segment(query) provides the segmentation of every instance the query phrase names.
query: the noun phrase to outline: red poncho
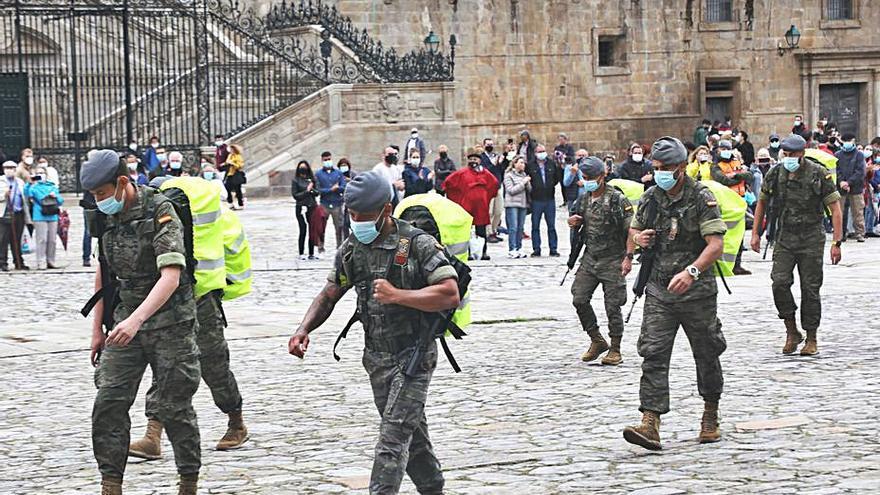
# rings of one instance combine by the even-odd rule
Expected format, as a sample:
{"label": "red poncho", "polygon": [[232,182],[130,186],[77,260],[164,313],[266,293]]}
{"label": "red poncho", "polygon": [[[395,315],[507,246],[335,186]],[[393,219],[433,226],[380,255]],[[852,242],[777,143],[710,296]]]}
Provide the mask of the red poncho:
{"label": "red poncho", "polygon": [[478,226],[484,226],[490,224],[490,216],[489,207],[490,201],[496,197],[499,185],[493,174],[483,169],[477,171],[470,167],[465,167],[449,175],[443,185],[449,199],[460,205],[464,209],[473,217],[473,225]]}

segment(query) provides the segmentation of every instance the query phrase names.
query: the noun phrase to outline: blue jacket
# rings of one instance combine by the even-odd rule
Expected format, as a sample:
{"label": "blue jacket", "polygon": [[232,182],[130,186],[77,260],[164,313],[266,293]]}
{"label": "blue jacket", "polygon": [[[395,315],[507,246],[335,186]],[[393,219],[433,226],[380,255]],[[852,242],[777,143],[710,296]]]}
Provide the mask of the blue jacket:
{"label": "blue jacket", "polygon": [[848,182],[850,189],[848,193],[841,190],[841,194],[863,194],[866,175],[866,161],[864,156],[861,151],[855,149],[849,152],[841,150],[834,154],[838,160],[837,169],[837,178],[838,188],[841,182]]}
{"label": "blue jacket", "polygon": [[29,184],[25,188],[25,195],[33,200],[33,221],[38,221],[49,222],[58,221],[58,214],[47,216],[43,215],[40,204],[42,200],[51,194],[54,193],[60,207],[64,202],[57,186],[49,181],[42,181],[37,183]]}
{"label": "blue jacket", "polygon": [[431,172],[427,167],[421,166],[417,168],[407,165],[402,172],[403,179],[405,183],[405,197],[417,194],[423,194],[428,192],[433,189],[433,180],[427,178]]}
{"label": "blue jacket", "polygon": [[[343,195],[346,183],[343,175],[336,167],[329,169],[322,168],[315,173],[317,189],[320,194],[320,204],[330,206],[338,206],[343,204]],[[331,190],[334,184],[340,187],[335,191]]]}

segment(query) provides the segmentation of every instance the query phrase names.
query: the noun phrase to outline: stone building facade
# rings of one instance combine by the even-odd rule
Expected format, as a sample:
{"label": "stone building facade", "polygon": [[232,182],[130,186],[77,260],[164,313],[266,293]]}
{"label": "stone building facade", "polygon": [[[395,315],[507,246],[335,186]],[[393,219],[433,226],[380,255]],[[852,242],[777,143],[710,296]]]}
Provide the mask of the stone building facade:
{"label": "stone building facade", "polygon": [[[764,143],[771,132],[788,133],[795,114],[802,114],[811,126],[823,113],[864,140],[880,134],[880,4],[875,0],[337,0],[326,0],[384,44],[404,51],[420,46],[425,35],[432,29],[445,43],[453,33],[457,37],[456,60],[455,120],[461,124],[462,147],[486,137],[509,138],[526,127],[541,141],[554,143],[557,132],[567,132],[573,142],[596,152],[612,150],[620,153],[632,141],[648,142],[665,133],[689,138],[702,117],[720,119],[729,114],[736,125],[749,131],[755,143]],[[792,24],[802,33],[798,48],[777,53],[779,44],[787,46],[783,36]],[[266,12],[272,0],[249,0],[257,12]]]}

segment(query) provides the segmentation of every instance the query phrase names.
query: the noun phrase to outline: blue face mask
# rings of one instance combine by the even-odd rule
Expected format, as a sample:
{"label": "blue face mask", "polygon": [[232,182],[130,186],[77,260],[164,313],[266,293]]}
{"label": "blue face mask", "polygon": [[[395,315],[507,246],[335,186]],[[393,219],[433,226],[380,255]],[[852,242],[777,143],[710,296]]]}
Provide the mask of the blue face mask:
{"label": "blue face mask", "polygon": [[115,194],[96,203],[98,210],[107,215],[114,215],[118,213],[123,209],[124,205],[124,200],[116,200],[116,192],[113,193]]}
{"label": "blue face mask", "polygon": [[372,243],[379,235],[379,230],[377,226],[380,221],[384,221],[384,216],[380,215],[379,219],[372,221],[367,221],[359,222],[352,220],[351,223],[351,230],[357,240],[363,244],[368,245]]}
{"label": "blue face mask", "polygon": [[856,146],[855,143],[850,142],[846,142],[842,144],[842,149],[847,152],[850,152],[854,150]]}
{"label": "blue face mask", "polygon": [[324,161],[322,164],[325,169],[329,169],[333,167],[333,162],[331,161]]}
{"label": "blue face mask", "polygon": [[799,169],[800,163],[798,157],[783,157],[783,165],[785,169],[789,172],[793,173]]}
{"label": "blue face mask", "polygon": [[774,148],[774,149],[779,147],[780,145],[779,141],[771,141],[770,143],[770,147]]}
{"label": "blue face mask", "polygon": [[599,182],[596,180],[585,180],[584,183],[583,188],[586,193],[591,193],[599,189]]}
{"label": "blue face mask", "polygon": [[349,167],[347,166],[342,166],[338,168],[341,173],[345,173],[349,172]]}
{"label": "blue face mask", "polygon": [[183,163],[175,161],[174,162],[170,162],[170,168],[174,170],[178,170],[181,169]]}
{"label": "blue face mask", "polygon": [[677,182],[677,180],[673,171],[666,171],[658,170],[654,172],[654,179],[658,187],[659,187],[665,191],[669,191],[674,187]]}
{"label": "blue face mask", "polygon": [[730,160],[732,156],[732,151],[730,150],[721,150],[719,153],[720,158],[724,160]]}
{"label": "blue face mask", "polygon": [[209,181],[214,179],[214,172],[204,172],[203,176],[205,180],[209,180]]}
{"label": "blue face mask", "polygon": [[873,162],[876,164],[880,164],[880,156],[878,156],[873,158]]}

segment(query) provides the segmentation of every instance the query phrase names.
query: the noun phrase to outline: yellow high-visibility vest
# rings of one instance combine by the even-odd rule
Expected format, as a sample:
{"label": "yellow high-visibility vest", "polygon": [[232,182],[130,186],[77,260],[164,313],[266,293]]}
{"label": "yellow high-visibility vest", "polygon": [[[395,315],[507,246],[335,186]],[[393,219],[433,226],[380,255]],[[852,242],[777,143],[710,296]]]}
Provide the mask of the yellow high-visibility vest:
{"label": "yellow high-visibility vest", "polygon": [[230,210],[223,210],[219,222],[222,229],[225,258],[226,284],[224,291],[223,300],[231,300],[244,296],[252,291],[252,281],[251,260],[249,244],[238,216]]}
{"label": "yellow high-visibility vest", "polygon": [[198,177],[177,177],[165,181],[160,187],[160,191],[166,191],[173,188],[181,190],[187,197],[192,218],[193,242],[193,255],[196,261],[194,272],[195,278],[195,294],[196,298],[218,289],[224,289],[226,285],[226,272],[223,242],[223,234],[218,222],[221,215],[220,190],[208,181]]}
{"label": "yellow high-visibility vest", "polygon": [[[470,239],[473,220],[472,216],[456,203],[438,194],[429,193],[414,195],[404,198],[398,205],[393,216],[398,217],[408,208],[414,206],[424,206],[429,210],[439,229],[442,243],[450,254],[467,264],[468,258],[468,246]],[[458,327],[463,329],[472,322],[469,290],[462,299],[459,306],[453,316],[452,320]]]}
{"label": "yellow high-visibility vest", "polygon": [[635,181],[624,179],[618,179],[620,178],[608,181],[609,185],[619,188],[634,207],[637,206],[645,190],[644,184]]}
{"label": "yellow high-visibility vest", "polygon": [[804,151],[804,156],[812,159],[818,162],[831,172],[832,176],[832,180],[836,185],[836,172],[838,160],[835,156],[818,149],[813,148],[809,148]]}
{"label": "yellow high-visibility vest", "polygon": [[[724,277],[733,276],[733,268],[743,240],[746,226],[745,218],[747,207],[746,201],[735,191],[726,186],[711,180],[702,180],[702,184],[708,187],[715,197],[721,213],[721,218],[727,228],[723,241],[723,253],[718,262]],[[713,265],[713,272],[717,277],[718,267]]]}

